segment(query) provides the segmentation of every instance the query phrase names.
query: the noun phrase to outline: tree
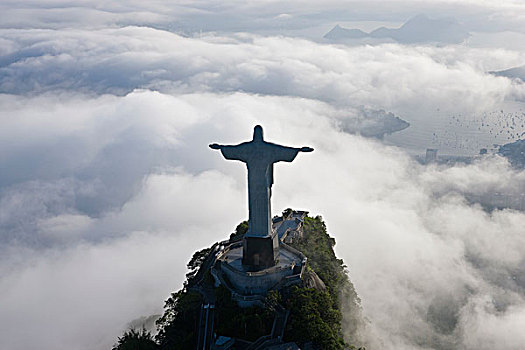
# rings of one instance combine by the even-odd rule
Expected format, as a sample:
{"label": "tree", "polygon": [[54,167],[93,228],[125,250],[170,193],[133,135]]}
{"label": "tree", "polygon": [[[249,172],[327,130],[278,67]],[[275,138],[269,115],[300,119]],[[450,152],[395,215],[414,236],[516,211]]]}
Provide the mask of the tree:
{"label": "tree", "polygon": [[159,331],[156,337],[161,349],[192,349],[196,346],[195,341],[196,339],[200,308],[202,303],[202,298],[200,294],[183,289],[173,294],[165,301],[165,310],[163,316],[157,320],[157,324]]}
{"label": "tree", "polygon": [[230,241],[231,242],[236,241],[241,239],[248,230],[249,226],[249,222],[248,221],[244,221],[237,225],[237,226],[234,233],[231,234],[229,239]]}
{"label": "tree", "polygon": [[133,329],[126,331],[123,336],[118,338],[118,342],[111,350],[158,350],[159,348],[153,339],[151,333],[147,331],[144,327],[141,331],[137,331]]}
{"label": "tree", "polygon": [[206,258],[209,254],[211,250],[211,248],[206,248],[201,250],[194,253],[190,261],[188,262],[187,267],[190,271],[190,272],[186,274],[188,281],[192,279],[196,275],[200,268],[200,267],[205,260]]}
{"label": "tree", "polygon": [[319,348],[325,350],[337,350],[344,349],[345,344],[340,331],[341,325],[341,314],[339,310],[333,307],[333,302],[331,296],[325,291],[320,291],[313,289],[301,288],[294,286],[287,298],[287,307],[291,313],[291,319],[284,336],[288,340],[292,340],[303,344],[308,342],[312,342]]}

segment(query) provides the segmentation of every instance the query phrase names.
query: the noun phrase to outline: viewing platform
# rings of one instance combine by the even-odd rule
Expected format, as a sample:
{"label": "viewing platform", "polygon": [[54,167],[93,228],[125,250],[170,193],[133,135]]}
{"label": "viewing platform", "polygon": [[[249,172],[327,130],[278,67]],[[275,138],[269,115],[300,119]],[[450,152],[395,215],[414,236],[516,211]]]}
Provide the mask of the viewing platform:
{"label": "viewing platform", "polygon": [[245,307],[259,305],[263,302],[266,295],[270,290],[278,290],[287,286],[300,283],[308,259],[299,251],[283,242],[292,233],[296,235],[302,234],[301,216],[295,216],[291,215],[287,218],[281,218],[273,222],[274,228],[287,228],[279,235],[279,255],[275,265],[265,269],[254,271],[250,270],[250,267],[242,263],[243,249],[243,242],[223,242],[219,248],[211,272],[217,284],[221,284],[228,288],[240,306]]}

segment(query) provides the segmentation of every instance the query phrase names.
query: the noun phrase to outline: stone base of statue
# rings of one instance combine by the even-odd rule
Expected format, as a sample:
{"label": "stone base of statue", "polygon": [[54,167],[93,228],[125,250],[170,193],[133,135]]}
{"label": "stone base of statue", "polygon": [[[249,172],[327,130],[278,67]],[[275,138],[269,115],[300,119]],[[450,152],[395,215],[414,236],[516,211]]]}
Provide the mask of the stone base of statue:
{"label": "stone base of statue", "polygon": [[246,234],[243,240],[243,255],[242,262],[249,270],[256,271],[275,266],[279,257],[279,244],[278,237],[275,231],[272,231],[272,234],[267,236],[261,236]]}
{"label": "stone base of statue", "polygon": [[[267,238],[255,237],[245,234],[243,241],[225,241],[218,244],[215,257],[211,269],[211,273],[215,280],[217,285],[223,285],[232,293],[232,297],[241,307],[264,306],[265,297],[268,291],[277,290],[289,286],[302,283],[302,277],[305,270],[307,259],[301,252],[284,243],[285,239],[293,243],[293,237],[298,237],[302,235],[302,220],[305,216],[305,212],[293,212],[294,215],[284,218],[280,218],[273,223],[272,236]],[[244,262],[246,256],[251,256],[255,261],[257,253],[245,252],[246,246],[250,249],[263,250],[268,252],[268,261],[274,263],[271,267],[261,268],[261,259],[259,254],[259,261],[258,268],[252,268],[257,264],[248,264]],[[273,244],[279,245],[279,254],[278,259],[274,258],[277,250]]]}
{"label": "stone base of statue", "polygon": [[273,290],[277,290],[292,285],[301,283],[307,259],[302,253],[282,243],[280,247],[280,257],[277,263],[272,267],[261,269],[255,271],[249,266],[242,263],[243,253],[243,242],[239,241],[235,243],[223,242],[217,253],[216,260],[211,269],[211,273],[215,280],[217,285],[223,285],[232,292],[232,297],[241,307],[264,306],[265,297],[268,291]]}

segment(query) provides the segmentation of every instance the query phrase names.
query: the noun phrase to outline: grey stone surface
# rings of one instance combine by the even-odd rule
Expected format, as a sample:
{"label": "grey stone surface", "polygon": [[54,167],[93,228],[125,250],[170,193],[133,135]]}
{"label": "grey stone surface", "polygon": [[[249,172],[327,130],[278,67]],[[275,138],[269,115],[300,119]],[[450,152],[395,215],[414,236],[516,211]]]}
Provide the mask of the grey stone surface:
{"label": "grey stone surface", "polygon": [[278,257],[278,236],[272,231],[271,210],[271,190],[273,183],[273,164],[277,162],[292,162],[299,152],[310,152],[314,150],[309,147],[296,148],[279,145],[265,141],[263,137],[263,129],[258,124],[254,129],[253,140],[236,145],[227,145],[211,144],[209,148],[220,150],[225,159],[241,161],[246,164],[248,171],[249,221],[249,228],[244,239],[243,264],[252,265],[255,269],[269,267],[275,265],[275,261]]}
{"label": "grey stone surface", "polygon": [[[299,238],[300,235],[302,235],[302,228],[303,222],[301,219],[293,217],[274,224],[275,229],[280,240],[286,243],[292,242],[294,238]],[[289,240],[286,240],[288,236]]]}
{"label": "grey stone surface", "polygon": [[[220,284],[223,284],[234,293],[243,298],[248,298],[251,296],[264,296],[270,289],[279,289],[279,286],[291,285],[301,282],[301,278],[307,261],[305,256],[291,247],[283,244],[280,251],[279,259],[275,266],[257,271],[252,271],[246,265],[242,263],[243,252],[241,243],[237,242],[224,247],[218,254],[216,261],[212,269],[212,274]],[[252,304],[248,299],[244,306],[252,306]]]}
{"label": "grey stone surface", "polygon": [[[305,273],[307,258],[303,253],[280,241],[279,258],[274,266],[253,271],[252,267],[243,263],[243,242],[235,241],[224,241],[217,244],[216,254],[213,255],[213,260],[210,271],[215,280],[217,286],[222,284],[232,293],[232,297],[240,307],[264,307],[264,298],[268,291],[273,289],[278,290],[293,285],[303,283],[302,277]],[[306,212],[294,212],[290,215],[286,216],[287,220],[296,220],[305,216]],[[277,227],[283,220],[283,216],[276,222],[274,217],[273,232],[277,232]]]}

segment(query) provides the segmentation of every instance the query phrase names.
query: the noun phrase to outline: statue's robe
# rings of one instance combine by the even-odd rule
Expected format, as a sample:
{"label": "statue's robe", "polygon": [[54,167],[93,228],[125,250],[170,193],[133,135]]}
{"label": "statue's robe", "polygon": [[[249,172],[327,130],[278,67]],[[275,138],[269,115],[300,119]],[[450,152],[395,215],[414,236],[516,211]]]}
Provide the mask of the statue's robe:
{"label": "statue's robe", "polygon": [[272,231],[271,208],[271,188],[273,184],[273,164],[281,161],[292,162],[300,150],[299,148],[287,147],[260,140],[254,138],[254,140],[236,145],[221,145],[220,148],[223,155],[226,159],[242,161],[246,164],[248,171],[249,215],[249,228],[243,239],[243,265],[254,270],[274,266],[279,256],[279,240],[276,233]]}
{"label": "statue's robe", "polygon": [[245,142],[234,146],[221,146],[221,152],[226,159],[242,161],[246,164],[248,171],[249,214],[249,229],[247,235],[252,236],[265,237],[272,234],[271,209],[271,188],[273,184],[273,164],[277,162],[292,162],[295,158],[300,150],[299,148],[288,147],[274,144],[264,141],[254,140],[249,142]]}

